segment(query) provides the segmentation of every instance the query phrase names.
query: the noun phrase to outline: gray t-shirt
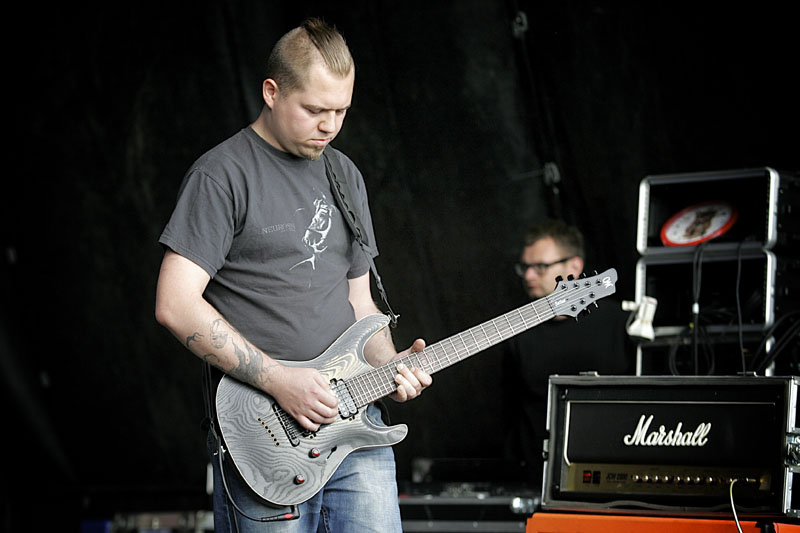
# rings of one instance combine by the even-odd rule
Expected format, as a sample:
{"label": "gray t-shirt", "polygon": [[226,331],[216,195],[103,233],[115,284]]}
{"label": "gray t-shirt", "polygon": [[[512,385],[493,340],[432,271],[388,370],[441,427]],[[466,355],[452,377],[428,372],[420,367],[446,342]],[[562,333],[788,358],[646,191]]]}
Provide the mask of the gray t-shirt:
{"label": "gray t-shirt", "polygon": [[[349,288],[347,280],[363,275],[369,268],[365,255],[350,231],[332,195],[323,160],[310,161],[276,150],[248,127],[201,156],[188,172],[181,185],[175,210],[158,241],[202,267],[212,277],[203,296],[250,341],[272,357],[285,360],[308,360],[322,353],[354,320],[354,312],[348,300]],[[350,159],[337,151],[370,244],[375,242],[363,178]]]}

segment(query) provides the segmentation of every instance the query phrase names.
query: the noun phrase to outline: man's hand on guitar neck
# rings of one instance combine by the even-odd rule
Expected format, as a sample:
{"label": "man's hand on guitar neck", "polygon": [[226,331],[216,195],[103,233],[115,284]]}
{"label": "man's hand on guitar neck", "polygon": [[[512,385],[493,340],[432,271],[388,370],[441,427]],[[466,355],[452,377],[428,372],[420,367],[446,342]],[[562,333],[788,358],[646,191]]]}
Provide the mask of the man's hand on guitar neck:
{"label": "man's hand on guitar neck", "polygon": [[[400,353],[396,351],[389,328],[385,328],[374,335],[366,344],[364,348],[364,357],[370,365],[377,368],[415,352],[423,351],[426,342],[422,339],[415,340],[412,346]],[[398,387],[396,392],[389,395],[394,401],[403,402],[419,396],[423,389],[431,385],[433,378],[420,368],[409,368],[405,365],[399,363],[395,380]],[[357,320],[374,313],[380,313],[372,298],[370,290],[370,276],[368,271],[363,276],[349,280],[350,289],[349,298]]]}
{"label": "man's hand on guitar neck", "polygon": [[[424,389],[432,384],[432,377],[421,369],[414,367],[410,368],[404,364],[400,363],[397,367],[398,374],[395,377],[395,382],[398,386],[397,391],[389,396],[389,397],[398,402],[403,402],[418,397]],[[397,354],[392,360],[397,360],[410,354],[422,351],[426,345],[424,339],[417,339],[408,349]]]}

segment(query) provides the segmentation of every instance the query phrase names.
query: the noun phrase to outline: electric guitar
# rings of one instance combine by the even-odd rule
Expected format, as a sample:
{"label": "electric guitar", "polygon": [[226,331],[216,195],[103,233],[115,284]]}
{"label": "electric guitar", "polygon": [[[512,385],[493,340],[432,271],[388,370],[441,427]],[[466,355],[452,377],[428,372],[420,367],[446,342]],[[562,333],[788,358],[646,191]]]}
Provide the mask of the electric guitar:
{"label": "electric guitar", "polygon": [[403,424],[388,427],[374,424],[365,415],[366,406],[396,391],[396,366],[401,362],[410,367],[418,367],[431,374],[448,367],[500,342],[560,315],[576,316],[597,300],[614,293],[617,274],[613,268],[598,275],[559,282],[554,292],[547,296],[378,368],[369,365],[363,355],[364,344],[377,332],[388,325],[388,317],[381,314],[368,315],[349,327],[323,354],[308,362],[282,361],[287,365],[315,368],[330,380],[332,390],[338,397],[339,419],[312,432],[302,427],[268,395],[226,375],[220,380],[215,401],[219,426],[230,457],[241,476],[255,493],[273,505],[286,506],[302,503],[314,496],[330,478],[349,453],[362,448],[393,445],[405,438],[409,429]]}

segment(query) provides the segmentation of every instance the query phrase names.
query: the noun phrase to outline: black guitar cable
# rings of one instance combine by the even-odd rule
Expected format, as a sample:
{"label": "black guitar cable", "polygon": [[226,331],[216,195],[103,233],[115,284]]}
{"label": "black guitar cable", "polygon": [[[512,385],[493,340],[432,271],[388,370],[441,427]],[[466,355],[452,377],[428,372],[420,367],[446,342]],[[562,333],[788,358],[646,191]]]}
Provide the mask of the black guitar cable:
{"label": "black guitar cable", "polygon": [[738,327],[738,340],[742,371],[742,375],[745,375],[747,370],[745,355],[743,335],[743,322],[740,289],[742,269],[742,249],[745,241],[739,243],[737,251],[737,267],[735,293],[737,311]]}
{"label": "black guitar cable", "polygon": [[693,271],[693,299],[691,312],[692,312],[693,335],[692,342],[692,348],[694,368],[695,375],[699,375],[699,358],[698,354],[699,346],[699,316],[700,312],[699,303],[701,285],[703,252],[707,241],[699,244],[695,250],[692,263]]}
{"label": "black guitar cable", "polygon": [[[299,519],[300,515],[298,505],[290,505],[290,512],[286,512],[271,516],[258,517],[254,517],[248,514],[237,505],[233,498],[228,486],[224,469],[223,457],[224,451],[220,440],[212,428],[217,444],[217,451],[219,467],[224,488],[228,499],[238,513],[244,517],[252,521],[263,522],[269,522],[291,520]],[[236,529],[238,533],[238,522],[234,515]]]}
{"label": "black guitar cable", "polygon": [[698,337],[698,353],[696,357],[692,356],[694,367],[690,371],[688,375],[700,375],[700,371],[698,367],[700,360],[699,354],[702,353],[706,365],[704,375],[714,375],[716,368],[716,356],[712,347],[712,343],[705,327],[698,325],[690,325],[681,330],[678,336],[669,346],[668,355],[667,359],[670,373],[675,376],[686,375],[681,373],[678,363],[678,358],[680,349],[685,346],[689,348],[691,356],[694,349],[694,341],[689,338]]}
{"label": "black guitar cable", "polygon": [[[216,453],[220,474],[225,492],[227,498],[238,514],[252,521],[261,522],[272,522],[299,519],[300,515],[298,505],[290,505],[290,511],[277,514],[272,516],[254,517],[248,514],[238,506],[234,500],[229,488],[226,477],[224,465],[224,457],[225,451],[223,447],[221,438],[217,433],[213,411],[211,365],[207,363],[204,366],[203,380],[204,400],[206,414],[206,418],[203,425],[206,426],[211,433],[215,441],[217,449]],[[234,513],[234,525],[237,532],[238,533],[239,529],[238,520]]]}
{"label": "black guitar cable", "polygon": [[[764,360],[757,364],[753,363],[755,372],[763,372],[777,359],[781,352],[794,343],[800,346],[800,319],[790,325],[776,340],[769,352],[764,352]],[[800,313],[800,311],[795,311],[786,315],[778,322],[773,327],[764,338],[756,355],[760,356],[765,347],[767,342],[779,324],[786,320],[790,322],[789,318]]]}

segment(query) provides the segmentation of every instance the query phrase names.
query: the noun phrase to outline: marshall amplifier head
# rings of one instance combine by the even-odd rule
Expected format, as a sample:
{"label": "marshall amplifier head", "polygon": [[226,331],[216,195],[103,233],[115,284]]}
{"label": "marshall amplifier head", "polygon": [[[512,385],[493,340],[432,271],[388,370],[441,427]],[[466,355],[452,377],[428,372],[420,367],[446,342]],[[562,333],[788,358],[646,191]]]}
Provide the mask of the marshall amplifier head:
{"label": "marshall amplifier head", "polygon": [[548,404],[548,434],[542,502],[542,509],[601,511],[626,513],[702,515],[731,514],[731,497],[739,515],[800,517],[800,498],[792,496],[792,483],[796,478],[800,496],[800,433],[796,426],[798,378],[760,377],[640,377],[552,376]]}

